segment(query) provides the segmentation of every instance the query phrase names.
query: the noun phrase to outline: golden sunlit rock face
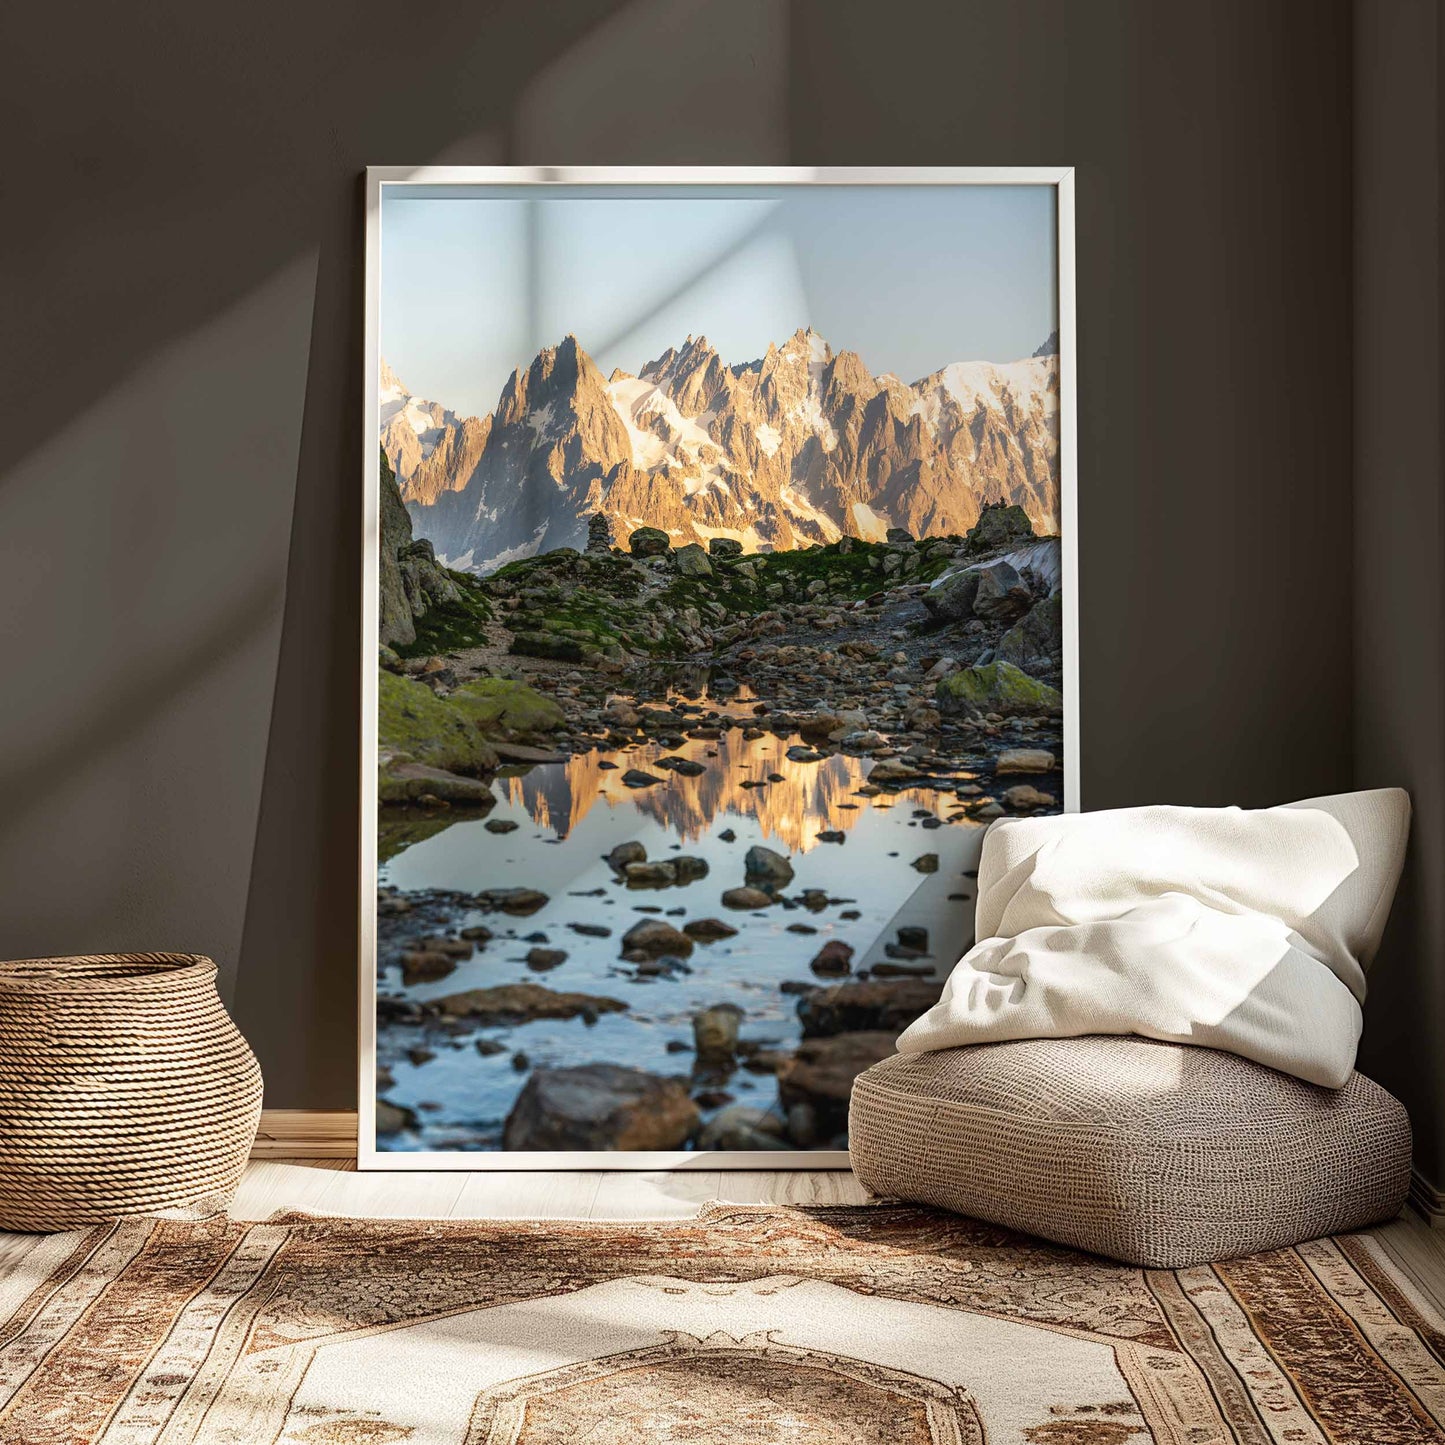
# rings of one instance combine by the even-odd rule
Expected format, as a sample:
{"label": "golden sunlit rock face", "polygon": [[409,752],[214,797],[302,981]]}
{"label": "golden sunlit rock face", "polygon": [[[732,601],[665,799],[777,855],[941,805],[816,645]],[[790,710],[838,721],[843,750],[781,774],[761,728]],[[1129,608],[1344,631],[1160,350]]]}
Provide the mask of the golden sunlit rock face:
{"label": "golden sunlit rock face", "polygon": [[[694,843],[724,814],[756,819],[765,837],[796,853],[813,848],[821,831],[849,831],[876,802],[856,795],[871,765],[864,759],[838,754],[816,762],[796,762],[785,757],[787,743],[770,734],[746,741],[735,731],[715,744],[692,740],[675,749],[651,742],[617,755],[622,767],[603,770],[597,751],[571,757],[564,766],[541,769],[506,781],[511,802],[525,808],[535,823],[565,838],[597,804],[633,807],[671,829],[685,842]],[[656,766],[656,758],[678,755],[711,764],[705,775],[689,778]],[[624,768],[637,768],[664,779],[658,786],[633,790],[620,781]],[[914,794],[894,794],[882,806],[909,800]],[[718,758],[708,758],[709,747],[716,747]]]}

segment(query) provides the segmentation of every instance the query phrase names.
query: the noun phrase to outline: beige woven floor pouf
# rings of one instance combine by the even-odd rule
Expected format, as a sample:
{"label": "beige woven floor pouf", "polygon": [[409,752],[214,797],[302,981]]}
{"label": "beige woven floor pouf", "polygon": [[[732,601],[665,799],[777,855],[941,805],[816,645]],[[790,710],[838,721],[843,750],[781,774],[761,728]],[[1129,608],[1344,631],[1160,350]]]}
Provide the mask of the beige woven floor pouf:
{"label": "beige woven floor pouf", "polygon": [[216,965],[205,956],[155,953],[65,957],[0,963],[0,1230],[34,1232],[61,1230],[129,1214],[186,1211],[194,1216],[222,1210],[240,1181],[259,1121],[263,1080],[255,1057],[227,1014],[215,988]]}
{"label": "beige woven floor pouf", "polygon": [[1340,1090],[1322,1088],[1227,1052],[1125,1036],[1088,1036],[996,1043],[890,1057],[859,1075],[853,1086],[849,1130],[852,1164],[862,1184],[874,1193],[937,1206],[1146,1267],[1177,1268],[1285,1246],[1391,1219],[1404,1204],[1410,1178],[1411,1130],[1404,1108],[1383,1088],[1356,1072]]}

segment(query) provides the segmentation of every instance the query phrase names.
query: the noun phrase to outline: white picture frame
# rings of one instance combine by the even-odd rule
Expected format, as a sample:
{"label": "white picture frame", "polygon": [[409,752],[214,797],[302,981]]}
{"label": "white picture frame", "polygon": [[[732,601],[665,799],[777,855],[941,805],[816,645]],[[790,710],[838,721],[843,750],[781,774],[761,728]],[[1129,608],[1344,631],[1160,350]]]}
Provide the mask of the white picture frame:
{"label": "white picture frame", "polygon": [[369,167],[366,173],[365,316],[361,419],[364,464],[361,541],[363,564],[360,748],[358,1116],[358,1169],[412,1171],[844,1169],[850,1165],[846,1151],[482,1152],[377,1150],[376,1143],[377,788],[378,706],[379,453],[380,289],[383,196],[392,188],[504,186],[567,187],[1050,186],[1056,193],[1061,571],[1063,627],[1064,810],[1079,809],[1078,563],[1074,175],[1072,167],[588,167]]}

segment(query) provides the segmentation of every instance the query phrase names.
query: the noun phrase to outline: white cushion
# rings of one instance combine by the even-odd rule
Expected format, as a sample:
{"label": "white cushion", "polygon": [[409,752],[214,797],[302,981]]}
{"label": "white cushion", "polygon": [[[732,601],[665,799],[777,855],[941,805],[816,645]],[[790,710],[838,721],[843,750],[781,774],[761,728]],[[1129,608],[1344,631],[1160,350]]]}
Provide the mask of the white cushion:
{"label": "white cushion", "polygon": [[1403,860],[1411,811],[1407,794],[1388,788],[1259,810],[1151,807],[1000,821],[985,836],[979,874],[976,944],[954,970],[937,1005],[904,1031],[898,1049],[911,1053],[1006,1040],[1120,1033],[1223,1049],[1324,1086],[1341,1087],[1354,1067],[1367,969],[1379,943]]}

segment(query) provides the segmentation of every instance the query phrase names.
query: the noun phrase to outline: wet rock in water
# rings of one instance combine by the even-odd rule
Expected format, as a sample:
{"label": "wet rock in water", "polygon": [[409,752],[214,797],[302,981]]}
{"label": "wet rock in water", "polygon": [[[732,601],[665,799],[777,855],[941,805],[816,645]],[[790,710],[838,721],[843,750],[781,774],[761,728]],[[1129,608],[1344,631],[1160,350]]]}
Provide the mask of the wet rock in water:
{"label": "wet rock in water", "polygon": [[728,1002],[704,1009],[695,1015],[693,1021],[693,1032],[696,1055],[699,1061],[706,1064],[730,1063],[735,1055],[740,1025],[743,1015],[739,1007]]}
{"label": "wet rock in water", "polygon": [[865,753],[888,747],[888,740],[876,730],[864,729],[845,733],[839,743],[845,750]]}
{"label": "wet rock in water", "polygon": [[995,772],[1001,774],[1034,774],[1051,772],[1057,765],[1057,758],[1051,750],[1025,748],[1006,750],[1000,753],[993,764]]}
{"label": "wet rock in water", "polygon": [[690,578],[704,578],[713,576],[713,568],[703,547],[697,543],[689,543],[677,549],[673,555],[679,575]]}
{"label": "wet rock in water", "polygon": [[460,937],[464,940],[471,942],[474,946],[484,944],[493,938],[492,930],[483,925],[471,925],[460,930]]}
{"label": "wet rock in water", "polygon": [[755,845],[749,848],[745,856],[745,873],[750,884],[760,882],[765,886],[773,888],[785,887],[795,877],[793,867],[787,857],[761,845]]}
{"label": "wet rock in water", "polygon": [[1033,597],[1028,585],[1012,565],[1004,560],[999,560],[978,569],[979,583],[973,602],[973,615],[992,621],[1009,621],[1020,616],[1033,605]]}
{"label": "wet rock in water", "polygon": [[442,1012],[486,1024],[518,1023],[541,1019],[595,1018],[601,1014],[625,1011],[627,1004],[610,997],[552,990],[531,981],[475,989],[445,996],[435,1002]]}
{"label": "wet rock in water", "polygon": [[690,937],[700,942],[709,942],[736,936],[738,932],[736,928],[720,920],[712,918],[704,918],[690,921],[683,925],[682,931]]}
{"label": "wet rock in water", "polygon": [[692,938],[671,925],[655,918],[648,918],[636,924],[624,934],[621,941],[624,950],[653,958],[671,954],[684,957],[690,954],[694,946]]}
{"label": "wet rock in water", "polygon": [[441,803],[484,809],[493,807],[496,801],[488,783],[480,779],[459,775],[438,767],[419,763],[392,761],[381,767],[378,778],[378,800],[384,804],[401,804],[433,799]]}
{"label": "wet rock in water", "polygon": [[605,704],[603,710],[604,716],[611,725],[624,728],[634,728],[642,722],[642,716],[640,711],[621,698],[612,698]]}
{"label": "wet rock in water", "polygon": [[813,1110],[819,1134],[825,1138],[845,1129],[852,1084],[858,1074],[895,1052],[895,1033],[883,1031],[860,1031],[824,1038],[805,1038],[787,1064],[777,1072],[779,1097],[785,1111],[804,1103]]}
{"label": "wet rock in water", "polygon": [[525,960],[527,967],[536,971],[546,971],[556,967],[565,962],[568,955],[564,950],[540,947],[534,947],[527,953]]}
{"label": "wet rock in water", "polygon": [[475,1041],[475,1047],[478,1053],[484,1057],[497,1055],[506,1051],[506,1046],[498,1040],[491,1038],[480,1038]]}
{"label": "wet rock in water", "polygon": [[800,1101],[792,1105],[787,1111],[787,1135],[792,1142],[801,1148],[813,1148],[819,1143],[817,1113],[812,1104]]}
{"label": "wet rock in water", "polygon": [[817,841],[824,843],[832,843],[841,844],[846,841],[846,833],[841,830],[821,830],[817,835]]}
{"label": "wet rock in water", "polygon": [[605,860],[615,872],[622,874],[629,864],[645,861],[647,856],[645,846],[636,841],[629,841],[617,845],[606,855]]}
{"label": "wet rock in water", "polygon": [[979,821],[991,821],[1004,816],[1005,810],[1000,804],[993,800],[989,800],[970,814],[972,818]]}
{"label": "wet rock in water", "polygon": [[916,779],[921,775],[919,770],[900,760],[891,758],[880,760],[874,763],[868,775],[870,783],[892,783]]}
{"label": "wet rock in water", "polygon": [[791,761],[800,762],[821,762],[826,755],[810,747],[802,745],[793,745],[787,749],[785,756]]}
{"label": "wet rock in water", "polygon": [[[915,978],[928,977],[934,972],[931,964],[904,963],[881,961],[873,965],[871,972],[874,977],[881,978],[913,977]],[[893,945],[889,945],[887,949],[891,952]]]}
{"label": "wet rock in water", "polygon": [[897,928],[896,933],[898,944],[904,947],[917,950],[922,953],[926,953],[929,943],[929,934],[927,928],[919,925],[902,925]]}
{"label": "wet rock in water", "polygon": [[1062,709],[1062,695],[1055,689],[1029,676],[1013,664],[1001,659],[957,671],[936,684],[935,696],[938,707],[946,717],[992,712],[1004,715],[1031,714],[1058,714]]}
{"label": "wet rock in water", "polygon": [[615,762],[606,759],[598,760],[597,766],[599,770],[608,771],[613,771],[618,769],[619,765]]}
{"label": "wet rock in water", "polygon": [[928,874],[937,873],[939,866],[939,855],[935,853],[925,853],[914,859],[911,865],[916,871],[922,874]]}
{"label": "wet rock in water", "polygon": [[524,1072],[530,1068],[530,1060],[526,1053],[519,1050],[513,1054],[510,1060],[511,1067],[517,1072]]}
{"label": "wet rock in water", "polygon": [[717,536],[709,538],[708,551],[711,556],[727,558],[742,556],[744,550],[741,542],[735,539],[724,537]]}
{"label": "wet rock in water", "polygon": [[419,983],[433,981],[446,977],[456,969],[458,961],[444,953],[429,950],[403,953],[401,963],[404,983],[409,986]]}
{"label": "wet rock in water", "polygon": [[407,1057],[412,1066],[419,1067],[435,1058],[435,1051],[427,1048],[419,1047],[407,1050]]}
{"label": "wet rock in water", "polygon": [[617,1065],[594,1063],[571,1068],[539,1068],[533,1071],[505,1121],[502,1147],[511,1151],[666,1150],[681,1148],[700,1126],[700,1113],[680,1080]]}
{"label": "wet rock in water", "polygon": [[869,978],[810,989],[799,1002],[797,1010],[805,1039],[861,1031],[890,1031],[894,1037],[939,1000],[943,986],[942,980],[903,979],[884,981]]}
{"label": "wet rock in water", "polygon": [[819,931],[816,927],[810,924],[799,922],[788,924],[786,932],[802,935],[814,935]]}
{"label": "wet rock in water", "polygon": [[664,779],[640,769],[628,769],[621,774],[621,781],[625,786],[636,789],[650,787],[662,783]]}
{"label": "wet rock in water", "polygon": [[1030,784],[1017,784],[1006,789],[1003,795],[1004,802],[1007,807],[1016,811],[1030,810],[1035,808],[1055,806],[1056,802],[1054,795],[1040,791]]}
{"label": "wet rock in water", "polygon": [[832,977],[845,975],[850,971],[854,952],[852,947],[841,940],[834,939],[827,941],[811,961],[810,966],[813,972],[821,976]]}
{"label": "wet rock in water", "polygon": [[707,770],[704,764],[680,756],[671,755],[657,758],[653,765],[684,776],[699,776],[704,774]]}
{"label": "wet rock in water", "polygon": [[823,711],[798,720],[797,729],[804,739],[810,742],[819,742],[828,741],[833,733],[841,734],[849,728],[849,721],[839,714],[831,711]]}
{"label": "wet rock in water", "polygon": [[629,552],[635,557],[649,557],[666,555],[670,551],[671,545],[669,535],[660,529],[648,526],[644,526],[632,531],[628,541]]}
{"label": "wet rock in water", "polygon": [[566,925],[571,931],[583,936],[601,938],[606,938],[612,936],[610,927],[598,924],[573,922]]}
{"label": "wet rock in water", "polygon": [[730,843],[736,840],[736,832],[731,828],[726,828],[717,835],[718,839],[723,842]]}
{"label": "wet rock in water", "polygon": [[704,1126],[696,1141],[699,1150],[714,1150],[775,1151],[790,1148],[783,1135],[784,1124],[776,1115],[755,1107],[739,1104],[732,1104],[724,1108]]}
{"label": "wet rock in water", "polygon": [[692,855],[679,855],[672,860],[676,873],[678,884],[684,884],[706,876],[710,870],[706,859]]}
{"label": "wet rock in water", "polygon": [[539,890],[523,887],[486,890],[476,895],[475,900],[479,907],[494,909],[512,916],[527,916],[541,909],[549,900],[548,895]]}
{"label": "wet rock in water", "polygon": [[670,1054],[688,1053],[692,1052],[692,1045],[684,1040],[676,1039],[669,1039],[665,1046],[665,1051]]}
{"label": "wet rock in water", "polygon": [[751,886],[745,886],[726,889],[721,896],[721,902],[726,907],[739,910],[753,910],[769,907],[777,902],[773,895]]}
{"label": "wet rock in water", "polygon": [[495,834],[505,834],[516,830],[519,826],[515,821],[508,819],[488,819],[483,825],[486,830]]}
{"label": "wet rock in water", "polygon": [[805,908],[814,913],[823,911],[830,903],[830,898],[826,890],[811,888],[803,890],[799,896],[799,900]]}
{"label": "wet rock in water", "polygon": [[375,1108],[375,1128],[378,1136],[389,1136],[417,1127],[418,1121],[416,1114],[409,1108],[384,1100],[377,1100]]}
{"label": "wet rock in water", "polygon": [[671,886],[677,882],[677,872],[675,864],[669,860],[659,860],[628,863],[623,870],[628,887],[655,888]]}

